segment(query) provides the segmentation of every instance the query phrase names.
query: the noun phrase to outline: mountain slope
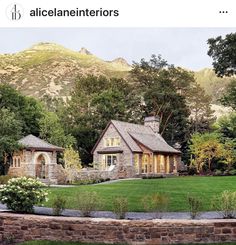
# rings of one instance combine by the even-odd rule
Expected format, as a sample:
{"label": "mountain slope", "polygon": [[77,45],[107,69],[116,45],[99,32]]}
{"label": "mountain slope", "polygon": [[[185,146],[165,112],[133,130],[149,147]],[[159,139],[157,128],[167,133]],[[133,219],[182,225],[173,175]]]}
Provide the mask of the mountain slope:
{"label": "mountain slope", "polygon": [[[73,51],[57,44],[49,43],[39,43],[24,51],[17,53],[0,55],[0,82],[5,82],[12,85],[24,94],[40,98],[45,95],[53,96],[65,97],[70,95],[70,92],[78,76],[91,74],[96,75],[102,75],[110,77],[126,77],[131,69],[131,67],[124,59],[120,57],[111,61],[105,61],[93,55],[85,48],[83,48],[79,51]],[[198,83],[205,89],[206,93],[212,96],[213,102],[215,104],[219,104],[217,101],[222,95],[231,78],[218,78],[212,69],[207,68],[194,73]]]}
{"label": "mountain slope", "polygon": [[121,77],[125,77],[127,73],[131,68],[127,63],[119,61],[120,59],[112,61],[104,61],[93,55],[87,50],[83,48],[78,52],[67,49],[59,45],[50,43],[40,43],[31,47],[31,48],[15,54],[8,54],[0,55],[0,82],[5,82],[12,85],[26,95],[34,96],[39,98],[46,94],[52,96],[69,96],[72,86],[73,88],[74,83],[78,76],[91,74],[98,75]]}
{"label": "mountain slope", "polygon": [[203,87],[207,94],[211,96],[213,101],[213,103],[219,104],[219,102],[217,100],[222,96],[224,92],[226,87],[233,78],[225,77],[223,78],[217,77],[213,69],[207,68],[206,68],[199,71],[195,72],[195,77],[197,82]]}

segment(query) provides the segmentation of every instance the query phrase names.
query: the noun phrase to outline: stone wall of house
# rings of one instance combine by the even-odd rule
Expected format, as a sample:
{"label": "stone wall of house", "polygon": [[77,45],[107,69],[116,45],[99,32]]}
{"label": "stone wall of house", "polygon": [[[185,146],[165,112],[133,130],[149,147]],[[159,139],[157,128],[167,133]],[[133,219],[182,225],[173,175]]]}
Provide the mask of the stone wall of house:
{"label": "stone wall of house", "polygon": [[8,171],[8,175],[15,177],[19,177],[26,176],[25,172],[23,167],[18,167],[20,168],[16,167],[18,168],[14,167],[10,167]]}
{"label": "stone wall of house", "polygon": [[8,174],[15,177],[27,176],[30,177],[35,177],[35,166],[36,162],[35,161],[39,155],[40,157],[41,153],[48,161],[46,161],[45,169],[46,173],[46,179],[48,179],[50,183],[57,183],[57,178],[56,180],[57,174],[57,165],[56,152],[50,152],[36,151],[24,150],[15,154],[18,156],[20,154],[21,158],[21,162],[20,167],[15,167],[11,166],[8,171]]}
{"label": "stone wall of house", "polygon": [[56,217],[2,213],[0,215],[0,244],[12,244],[32,240],[76,241],[83,242],[94,243],[139,244],[162,244],[209,243],[236,242],[236,220],[160,220],[124,220],[83,218],[69,217]]}
{"label": "stone wall of house", "polygon": [[102,154],[98,154],[97,151],[101,150],[104,148],[105,148],[103,139],[107,137],[109,138],[114,137],[120,137],[121,139],[120,147],[123,151],[123,152],[120,156],[118,164],[124,166],[133,166],[132,157],[132,153],[131,151],[125,142],[120,136],[113,124],[110,124],[110,125],[103,136],[102,140],[99,142],[94,152],[93,159],[94,162],[97,163],[101,164],[102,162]]}

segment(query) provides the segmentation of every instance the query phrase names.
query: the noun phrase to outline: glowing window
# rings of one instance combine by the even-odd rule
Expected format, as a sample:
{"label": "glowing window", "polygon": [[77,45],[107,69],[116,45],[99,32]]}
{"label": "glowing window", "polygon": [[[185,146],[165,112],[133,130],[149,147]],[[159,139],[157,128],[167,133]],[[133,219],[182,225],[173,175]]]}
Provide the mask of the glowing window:
{"label": "glowing window", "polygon": [[105,147],[113,147],[120,146],[120,137],[113,137],[109,138],[105,138],[104,140],[104,143]]}

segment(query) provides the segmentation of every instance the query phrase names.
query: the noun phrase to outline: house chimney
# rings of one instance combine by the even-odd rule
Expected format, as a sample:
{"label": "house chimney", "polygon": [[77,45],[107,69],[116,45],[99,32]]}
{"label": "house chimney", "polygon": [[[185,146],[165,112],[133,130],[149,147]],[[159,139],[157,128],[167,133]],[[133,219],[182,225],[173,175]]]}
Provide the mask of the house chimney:
{"label": "house chimney", "polygon": [[150,117],[145,117],[144,124],[146,126],[151,127],[151,128],[154,132],[155,133],[159,133],[160,121],[158,116],[148,116]]}

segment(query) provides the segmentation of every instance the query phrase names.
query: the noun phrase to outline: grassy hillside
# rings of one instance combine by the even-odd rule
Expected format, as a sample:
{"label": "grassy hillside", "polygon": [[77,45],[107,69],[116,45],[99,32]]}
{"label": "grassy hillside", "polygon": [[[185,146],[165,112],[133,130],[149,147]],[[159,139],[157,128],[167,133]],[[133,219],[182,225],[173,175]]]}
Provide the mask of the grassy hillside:
{"label": "grassy hillside", "polygon": [[[118,58],[111,61],[105,61],[95,56],[83,47],[80,51],[73,51],[57,44],[49,43],[39,43],[24,51],[13,54],[0,54],[0,83],[3,82],[9,83],[19,90],[24,94],[40,98],[45,95],[52,96],[66,97],[70,95],[70,92],[78,76],[91,74],[96,75],[104,75],[110,77],[126,77],[131,68],[131,66],[122,58]],[[213,104],[220,104],[217,101],[221,96],[230,80],[230,78],[218,78],[212,69],[208,69],[206,68],[195,73],[196,80],[205,90],[207,94],[211,95],[213,100]],[[225,110],[225,108],[221,106],[220,111]]]}
{"label": "grassy hillside", "polygon": [[207,94],[212,96],[213,102],[213,103],[218,104],[220,103],[217,101],[223,94],[227,85],[233,79],[231,78],[221,78],[216,76],[213,70],[213,69],[206,68],[194,73],[196,74],[195,75],[196,80],[205,90]]}
{"label": "grassy hillside", "polygon": [[93,55],[83,48],[78,52],[67,49],[59,45],[50,43],[40,43],[31,47],[31,48],[15,54],[8,54],[0,55],[0,82],[6,82],[11,84],[26,95],[29,95],[37,97],[41,97],[45,94],[52,96],[68,96],[75,81],[78,76],[89,74],[111,76],[120,77],[124,77],[130,69],[130,67],[123,59],[119,58],[113,61],[104,61]]}

